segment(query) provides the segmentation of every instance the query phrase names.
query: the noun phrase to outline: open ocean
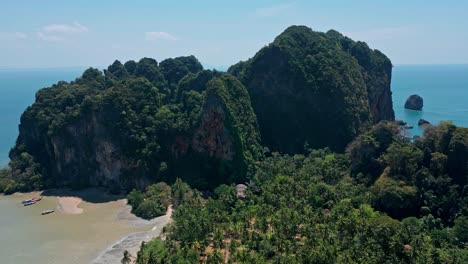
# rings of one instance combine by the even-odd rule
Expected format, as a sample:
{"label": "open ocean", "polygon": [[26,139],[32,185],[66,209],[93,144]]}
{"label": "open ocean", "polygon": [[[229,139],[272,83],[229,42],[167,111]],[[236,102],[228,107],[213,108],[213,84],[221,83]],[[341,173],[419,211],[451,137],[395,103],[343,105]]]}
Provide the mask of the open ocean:
{"label": "open ocean", "polygon": [[[446,120],[450,120],[455,124],[461,126],[468,127],[468,65],[398,65],[393,68],[392,88],[393,96],[393,104],[396,118],[406,121],[410,125],[415,127],[409,131],[411,135],[421,135],[423,131],[417,124],[420,118],[426,119],[433,124],[437,124],[441,121]],[[418,94],[424,99],[424,106],[422,111],[416,111],[404,109],[405,100],[412,94]]]}
{"label": "open ocean", "polygon": [[[413,135],[420,135],[423,131],[416,126],[419,119],[424,118],[435,125],[442,120],[451,120],[456,124],[462,126],[468,126],[468,65],[398,65],[393,68],[392,88],[394,108],[397,119],[403,119],[415,128],[409,132]],[[13,145],[18,134],[18,126],[21,114],[27,107],[33,103],[35,94],[38,89],[49,86],[61,80],[70,81],[81,75],[84,68],[59,68],[57,69],[0,69],[0,166],[5,166],[8,162],[8,152]],[[424,107],[422,112],[406,110],[403,106],[407,97],[412,94],[418,94],[424,98]]]}

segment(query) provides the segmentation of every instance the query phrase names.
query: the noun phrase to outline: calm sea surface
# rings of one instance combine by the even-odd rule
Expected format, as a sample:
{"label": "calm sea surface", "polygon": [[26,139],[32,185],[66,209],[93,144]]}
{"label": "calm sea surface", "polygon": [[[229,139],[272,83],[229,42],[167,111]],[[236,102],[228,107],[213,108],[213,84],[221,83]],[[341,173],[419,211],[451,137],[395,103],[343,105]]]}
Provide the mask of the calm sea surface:
{"label": "calm sea surface", "polygon": [[[425,66],[417,65],[400,65],[394,67],[393,71],[392,86],[394,110],[397,119],[402,119],[415,128],[409,132],[413,135],[420,135],[423,130],[417,127],[417,123],[420,118],[426,119],[433,124],[437,124],[441,121],[446,120],[450,120],[457,125],[461,126],[468,127],[468,65],[429,65]],[[411,94],[418,94],[424,99],[424,106],[422,111],[404,110],[404,104],[406,100]]]}

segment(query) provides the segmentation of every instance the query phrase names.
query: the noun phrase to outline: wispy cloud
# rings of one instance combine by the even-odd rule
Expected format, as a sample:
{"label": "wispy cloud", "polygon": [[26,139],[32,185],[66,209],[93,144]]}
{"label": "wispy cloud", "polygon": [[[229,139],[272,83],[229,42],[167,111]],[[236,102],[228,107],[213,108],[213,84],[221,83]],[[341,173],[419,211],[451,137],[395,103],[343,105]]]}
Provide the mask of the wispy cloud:
{"label": "wispy cloud", "polygon": [[38,39],[49,42],[62,42],[66,41],[66,36],[77,35],[88,32],[90,30],[83,25],[77,22],[70,24],[53,24],[44,26],[42,29],[36,32],[36,35]]}
{"label": "wispy cloud", "polygon": [[145,36],[146,40],[153,41],[164,40],[169,41],[173,41],[177,40],[177,37],[169,33],[165,32],[145,32]]}
{"label": "wispy cloud", "polygon": [[87,27],[84,26],[79,23],[76,22],[72,24],[53,24],[43,27],[43,32],[51,34],[78,34],[82,33],[87,32],[89,31]]}
{"label": "wispy cloud", "polygon": [[61,37],[54,35],[44,33],[40,31],[36,33],[37,38],[44,41],[51,42],[62,42],[66,40],[62,37]]}
{"label": "wispy cloud", "polygon": [[290,2],[290,3],[283,4],[272,6],[260,8],[257,9],[255,13],[256,13],[257,17],[265,18],[266,17],[271,17],[283,14],[285,12],[289,9],[295,4],[294,2]]}
{"label": "wispy cloud", "polygon": [[0,39],[5,40],[24,40],[28,38],[28,35],[22,32],[0,32]]}

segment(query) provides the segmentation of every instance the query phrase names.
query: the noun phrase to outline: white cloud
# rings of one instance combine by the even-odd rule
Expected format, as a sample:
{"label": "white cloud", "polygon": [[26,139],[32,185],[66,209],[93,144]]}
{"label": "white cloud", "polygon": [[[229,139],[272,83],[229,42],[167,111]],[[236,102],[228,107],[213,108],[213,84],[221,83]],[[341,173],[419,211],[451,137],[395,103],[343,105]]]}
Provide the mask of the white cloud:
{"label": "white cloud", "polygon": [[87,27],[84,26],[79,23],[76,22],[72,24],[53,24],[43,27],[42,31],[46,33],[53,34],[77,34],[84,33],[89,31]]}
{"label": "white cloud", "polygon": [[28,38],[28,35],[22,32],[0,32],[0,39],[5,40],[24,40]]}
{"label": "white cloud", "polygon": [[37,38],[44,41],[51,42],[61,42],[65,41],[65,39],[61,37],[54,35],[46,34],[40,31],[36,33]]}
{"label": "white cloud", "polygon": [[145,36],[146,40],[155,41],[159,40],[174,41],[178,39],[173,35],[169,33],[165,32],[145,32]]}
{"label": "white cloud", "polygon": [[294,5],[294,2],[290,2],[292,3],[289,3],[278,5],[268,7],[260,8],[256,10],[256,14],[257,16],[262,18],[275,16],[279,15],[283,13],[289,9]]}
{"label": "white cloud", "polygon": [[49,42],[62,42],[66,41],[66,36],[77,35],[88,32],[89,30],[88,28],[77,22],[70,24],[53,24],[45,26],[40,30],[35,33],[38,39]]}

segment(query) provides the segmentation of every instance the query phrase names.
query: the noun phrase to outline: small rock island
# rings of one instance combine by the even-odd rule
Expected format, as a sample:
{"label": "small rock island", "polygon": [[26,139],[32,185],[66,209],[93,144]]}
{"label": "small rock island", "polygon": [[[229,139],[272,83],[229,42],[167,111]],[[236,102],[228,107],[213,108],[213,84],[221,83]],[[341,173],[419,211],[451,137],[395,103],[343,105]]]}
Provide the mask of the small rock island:
{"label": "small rock island", "polygon": [[412,95],[407,99],[404,107],[407,109],[421,111],[423,107],[423,99],[421,96],[414,94],[416,95]]}
{"label": "small rock island", "polygon": [[430,125],[432,124],[428,121],[424,119],[419,119],[418,124],[418,126],[425,126]]}

